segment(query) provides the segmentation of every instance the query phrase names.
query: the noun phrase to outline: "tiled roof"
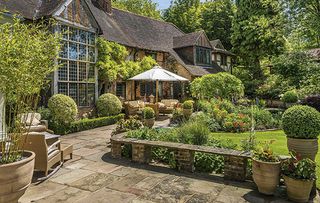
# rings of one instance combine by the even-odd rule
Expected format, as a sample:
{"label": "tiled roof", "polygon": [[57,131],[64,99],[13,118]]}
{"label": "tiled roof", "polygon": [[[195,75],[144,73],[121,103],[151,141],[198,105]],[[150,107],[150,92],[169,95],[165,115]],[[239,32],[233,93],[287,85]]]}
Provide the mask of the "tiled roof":
{"label": "tiled roof", "polygon": [[60,7],[66,0],[0,0],[0,8],[3,9],[7,10],[13,13],[18,14],[27,19],[33,20],[40,19],[40,18],[52,15],[56,9]]}
{"label": "tiled roof", "polygon": [[203,33],[203,31],[197,31],[199,32],[194,32],[187,34],[179,36],[173,37],[173,48],[180,48],[189,46],[193,46],[196,45],[198,39]]}

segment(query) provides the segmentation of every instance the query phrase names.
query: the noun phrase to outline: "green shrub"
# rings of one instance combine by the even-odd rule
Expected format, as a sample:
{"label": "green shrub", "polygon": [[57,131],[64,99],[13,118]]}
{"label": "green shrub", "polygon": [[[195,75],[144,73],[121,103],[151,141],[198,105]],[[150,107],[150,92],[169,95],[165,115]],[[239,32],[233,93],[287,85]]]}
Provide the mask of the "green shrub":
{"label": "green shrub", "polygon": [[317,138],[320,133],[320,114],[317,110],[313,108],[308,106],[296,105],[286,110],[283,115],[282,120],[283,129],[285,133],[288,137],[294,138],[307,139],[313,139]]}
{"label": "green shrub", "polygon": [[259,160],[265,162],[279,162],[279,157],[273,153],[273,151],[270,147],[269,143],[264,143],[266,144],[262,147],[255,150],[253,158],[256,160]]}
{"label": "green shrub", "polygon": [[249,130],[251,125],[250,119],[247,115],[243,114],[239,114],[233,113],[232,114],[228,114],[225,119],[223,126],[225,131],[230,132],[244,132]]}
{"label": "green shrub", "polygon": [[195,104],[197,105],[197,109],[198,111],[202,111],[206,113],[208,113],[212,112],[212,106],[210,102],[206,100],[200,100]]}
{"label": "green shrub", "polygon": [[207,143],[208,141],[208,136],[210,133],[210,131],[206,125],[202,123],[198,122],[187,122],[180,127],[176,129],[179,142],[187,144],[203,145]]}
{"label": "green shrub", "polygon": [[139,120],[139,116],[135,115],[137,116],[130,116],[129,119],[122,119],[117,122],[117,126],[113,134],[115,134],[128,131],[130,130],[134,130],[139,129],[143,127],[143,123]]}
{"label": "green shrub", "polygon": [[66,123],[70,123],[74,121],[75,121],[78,111],[77,106],[75,102],[71,97],[61,94],[55,94],[50,98],[48,102],[48,106],[50,110],[52,116],[53,122],[62,123],[60,124]]}
{"label": "green shrub", "polygon": [[183,102],[182,106],[184,110],[185,109],[193,109],[193,103],[195,103],[191,100],[186,100],[188,101]]}
{"label": "green shrub", "polygon": [[42,121],[43,120],[47,120],[47,121],[51,120],[51,113],[49,108],[41,107],[39,107],[37,111],[39,113],[40,113]]}
{"label": "green shrub", "polygon": [[254,108],[253,115],[255,121],[255,125],[256,129],[262,129],[260,130],[271,128],[275,127],[274,126],[274,120],[272,115],[269,111],[264,109]]}
{"label": "green shrub", "polygon": [[299,98],[297,93],[296,90],[291,90],[286,92],[285,92],[282,97],[281,100],[286,103],[294,103],[298,102],[298,100]]}
{"label": "green shrub", "polygon": [[183,109],[179,108],[175,108],[177,109],[174,109],[172,116],[171,120],[170,118],[170,122],[171,124],[175,124],[179,125],[182,124],[185,120],[184,114],[183,113]]}
{"label": "green shrub", "polygon": [[122,109],[122,105],[120,100],[114,95],[110,93],[107,93],[100,96],[97,102],[97,107],[98,115],[102,117],[116,115],[120,113]]}
{"label": "green shrub", "polygon": [[114,124],[119,120],[124,118],[124,114],[118,114],[120,115],[113,116],[96,118],[92,119],[83,119],[73,122],[69,124],[62,124],[54,122],[50,123],[49,126],[56,134],[65,134],[77,132],[91,129],[95,128],[109,125]]}
{"label": "green shrub", "polygon": [[146,119],[151,119],[155,117],[155,111],[150,107],[145,107],[142,112],[143,118]]}
{"label": "green shrub", "polygon": [[215,119],[212,115],[211,117],[210,114],[207,114],[203,112],[199,112],[197,113],[192,115],[190,119],[191,122],[199,122],[204,124],[208,127],[211,132],[216,132],[222,129],[220,125]]}

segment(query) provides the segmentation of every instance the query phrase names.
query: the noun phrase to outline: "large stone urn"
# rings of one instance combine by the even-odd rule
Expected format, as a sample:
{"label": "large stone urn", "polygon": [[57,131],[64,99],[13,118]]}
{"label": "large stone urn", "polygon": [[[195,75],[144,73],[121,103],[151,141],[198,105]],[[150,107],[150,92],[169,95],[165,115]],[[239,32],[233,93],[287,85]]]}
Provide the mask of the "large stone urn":
{"label": "large stone urn", "polygon": [[32,179],[34,168],[34,163],[35,153],[30,151],[24,151],[22,160],[8,164],[4,164],[0,165],[0,203],[17,203],[20,197],[23,195],[30,184]]}
{"label": "large stone urn", "polygon": [[256,184],[258,188],[259,192],[268,195],[273,195],[276,190],[277,186],[279,185],[280,175],[280,162],[266,162],[258,160],[253,159],[252,168],[253,175],[253,179]]}
{"label": "large stone urn", "polygon": [[150,127],[148,128],[152,128],[153,127],[155,122],[155,118],[149,118],[151,119],[146,119],[142,120],[145,122],[143,122],[145,126]]}
{"label": "large stone urn", "polygon": [[289,151],[293,151],[302,156],[302,158],[309,158],[314,161],[318,151],[318,139],[301,139],[291,138],[287,137],[287,146]]}

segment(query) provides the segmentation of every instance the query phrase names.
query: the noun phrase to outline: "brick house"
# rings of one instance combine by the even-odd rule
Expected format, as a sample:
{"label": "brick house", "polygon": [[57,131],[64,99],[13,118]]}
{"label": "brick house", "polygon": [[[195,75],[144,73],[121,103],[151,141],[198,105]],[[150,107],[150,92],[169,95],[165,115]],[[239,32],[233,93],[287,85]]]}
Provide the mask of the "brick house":
{"label": "brick house", "polygon": [[[219,40],[210,42],[204,31],[195,32],[186,34],[177,28],[174,24],[134,14],[129,12],[116,9],[111,7],[111,0],[31,0],[27,1],[15,0],[0,0],[0,9],[4,9],[9,12],[2,13],[2,22],[9,22],[13,14],[18,14],[25,22],[35,22],[39,20],[53,18],[59,23],[54,29],[55,32],[69,31],[63,33],[62,49],[57,61],[61,66],[53,75],[51,90],[48,94],[62,93],[68,95],[74,99],[79,107],[85,108],[93,105],[98,96],[98,73],[95,66],[97,55],[97,51],[95,42],[96,37],[100,36],[110,41],[116,42],[127,47],[130,54],[127,60],[136,60],[145,56],[152,56],[160,66],[191,80],[206,74],[231,70],[233,54],[225,50]],[[125,97],[129,101],[152,93],[153,84],[118,81],[113,91],[119,96]],[[173,83],[162,83],[160,89],[160,97],[177,97],[181,86]],[[130,91],[135,88],[135,92]]]}

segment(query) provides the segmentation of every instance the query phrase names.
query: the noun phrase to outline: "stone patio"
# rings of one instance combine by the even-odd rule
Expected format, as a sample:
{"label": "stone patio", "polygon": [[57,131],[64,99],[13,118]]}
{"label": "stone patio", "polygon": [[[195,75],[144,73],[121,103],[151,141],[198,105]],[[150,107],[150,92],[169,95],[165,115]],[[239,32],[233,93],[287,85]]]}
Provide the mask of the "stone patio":
{"label": "stone patio", "polygon": [[[225,181],[222,177],[202,174],[179,173],[171,169],[159,166],[145,165],[137,164],[125,159],[119,160],[112,159],[108,145],[111,133],[115,126],[104,127],[68,135],[62,137],[62,142],[69,143],[74,145],[74,158],[66,162],[60,170],[49,179],[41,183],[33,183],[19,202],[23,203],[30,202],[71,202],[96,203],[100,202],[123,203],[154,203],[158,202],[179,203],[226,202],[229,203],[239,203],[244,202],[263,203],[267,202],[278,203],[290,202],[285,200],[285,191],[280,189],[276,197],[264,196],[258,193],[253,183],[249,182],[239,182]],[[156,125],[161,126],[166,124],[165,120]],[[320,202],[319,196],[313,202]]]}

